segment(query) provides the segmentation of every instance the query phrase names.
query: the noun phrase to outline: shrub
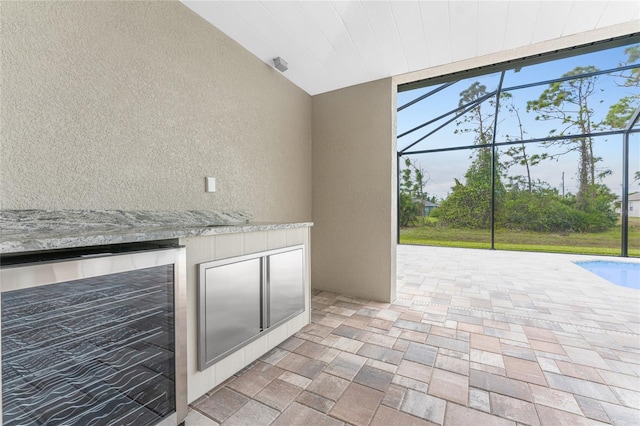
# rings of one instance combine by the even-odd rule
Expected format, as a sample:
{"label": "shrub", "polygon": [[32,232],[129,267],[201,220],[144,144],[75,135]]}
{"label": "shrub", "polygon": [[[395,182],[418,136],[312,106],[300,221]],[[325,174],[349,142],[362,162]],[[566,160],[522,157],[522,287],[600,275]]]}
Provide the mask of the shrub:
{"label": "shrub", "polygon": [[580,210],[576,208],[574,197],[563,198],[551,191],[544,190],[531,193],[524,191],[510,193],[505,206],[505,227],[512,229],[542,232],[600,232],[611,228],[616,222],[616,216],[611,207],[606,201],[597,197],[588,201],[587,210]]}

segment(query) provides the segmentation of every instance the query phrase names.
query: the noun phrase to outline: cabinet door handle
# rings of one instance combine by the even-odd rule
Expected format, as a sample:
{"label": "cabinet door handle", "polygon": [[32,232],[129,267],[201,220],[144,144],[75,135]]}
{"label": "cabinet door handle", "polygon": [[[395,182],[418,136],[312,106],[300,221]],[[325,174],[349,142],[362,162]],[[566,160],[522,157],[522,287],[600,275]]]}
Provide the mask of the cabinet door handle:
{"label": "cabinet door handle", "polygon": [[270,321],[270,276],[268,256],[265,256],[261,258],[262,267],[261,274],[262,275],[261,280],[262,304],[261,308],[262,312],[262,331],[268,328],[271,326]]}

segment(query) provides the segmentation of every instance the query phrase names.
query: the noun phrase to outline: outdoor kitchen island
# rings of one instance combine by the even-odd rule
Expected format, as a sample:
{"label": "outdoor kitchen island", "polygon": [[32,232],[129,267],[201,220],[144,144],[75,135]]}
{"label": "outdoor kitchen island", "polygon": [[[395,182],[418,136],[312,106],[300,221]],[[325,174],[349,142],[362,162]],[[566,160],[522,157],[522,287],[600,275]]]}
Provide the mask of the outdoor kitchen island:
{"label": "outdoor kitchen island", "polygon": [[[250,223],[250,218],[240,213],[225,213],[201,211],[82,211],[9,210],[0,212],[0,250],[3,260],[21,255],[32,254],[36,260],[42,254],[86,249],[91,257],[101,250],[128,246],[130,250],[136,250],[137,245],[154,244],[160,247],[183,247],[186,294],[185,312],[179,313],[180,303],[177,298],[175,317],[186,316],[186,400],[191,403],[295,333],[310,321],[310,272],[309,254],[310,222],[282,223]],[[199,281],[199,266],[218,262],[234,264],[234,260],[258,259],[260,280],[268,282],[269,270],[278,271],[279,259],[289,258],[279,254],[298,253],[293,258],[301,260],[301,266],[294,268],[301,282],[301,308],[292,314],[262,325],[258,333],[235,348],[218,356],[207,364],[198,363],[199,341],[205,328],[201,322],[203,312],[199,312],[199,294],[204,289]],[[270,294],[263,281],[259,293],[262,300]],[[176,330],[176,344],[185,340]],[[263,301],[259,310],[270,311]],[[290,273],[286,272],[280,275],[291,281]],[[2,292],[8,291],[9,286],[2,282]],[[10,395],[3,395],[3,402]]]}

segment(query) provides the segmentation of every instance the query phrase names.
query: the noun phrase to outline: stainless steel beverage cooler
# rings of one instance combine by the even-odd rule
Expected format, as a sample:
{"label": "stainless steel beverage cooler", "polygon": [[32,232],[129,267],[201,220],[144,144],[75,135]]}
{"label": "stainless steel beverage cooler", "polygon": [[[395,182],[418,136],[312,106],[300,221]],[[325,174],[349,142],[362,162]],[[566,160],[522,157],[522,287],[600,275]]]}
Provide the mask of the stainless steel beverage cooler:
{"label": "stainless steel beverage cooler", "polygon": [[1,293],[1,318],[2,390],[0,396],[3,425],[55,424],[74,425],[178,425],[187,416],[186,361],[186,285],[184,248],[150,244],[131,244],[79,250],[57,251],[18,256],[3,256],[0,273]]}

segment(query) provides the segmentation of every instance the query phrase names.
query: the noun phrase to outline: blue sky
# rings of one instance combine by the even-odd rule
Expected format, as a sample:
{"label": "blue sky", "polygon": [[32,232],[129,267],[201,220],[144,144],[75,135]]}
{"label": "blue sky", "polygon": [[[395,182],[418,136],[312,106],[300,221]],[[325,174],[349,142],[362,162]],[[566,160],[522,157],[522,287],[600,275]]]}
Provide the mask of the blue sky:
{"label": "blue sky", "polygon": [[[518,73],[511,70],[506,73],[503,88],[556,78],[572,70],[577,66],[594,66],[601,70],[614,68],[628,59],[623,50],[628,46],[615,48],[522,68]],[[500,74],[496,73],[461,81],[422,101],[401,111],[397,116],[398,135],[405,131],[458,106],[460,92],[476,80],[487,86],[487,92],[497,89]],[[442,198],[446,197],[454,183],[454,177],[464,181],[463,176],[470,162],[470,151],[465,150],[415,156],[430,178],[426,188],[428,193]],[[546,182],[560,190],[563,171],[565,191],[575,193],[577,189],[576,180],[578,157],[575,152],[561,157],[556,161],[544,162],[532,169],[532,177]],[[614,173],[606,178],[605,183],[617,194],[621,194],[622,137],[618,136],[598,137],[594,145],[595,155],[604,159],[596,166],[600,169],[611,169]],[[559,123],[536,121],[534,112],[526,113],[526,101],[537,98],[549,85],[544,85],[512,92],[514,105],[518,109],[527,138],[546,137],[553,128],[559,129]],[[609,106],[624,96],[637,94],[639,89],[619,86],[622,80],[604,75],[598,78],[596,92],[588,99],[596,112],[595,122],[606,116]],[[411,149],[432,149],[450,146],[473,145],[473,134],[454,134],[456,123],[451,123]],[[520,137],[516,117],[503,111],[500,115],[497,136],[498,141],[507,140],[507,135]],[[632,174],[640,168],[640,134],[635,134],[631,136],[630,151],[630,169]],[[398,140],[398,148],[402,149],[443,122],[441,121]],[[431,86],[398,94],[397,105],[402,105],[438,86]],[[561,147],[544,147],[538,144],[531,144],[526,147],[528,153],[557,152]],[[524,174],[524,169],[515,167],[509,170],[509,175]],[[488,104],[481,106],[486,113],[493,113],[493,107]],[[637,181],[630,187],[631,192],[640,190],[640,185]]]}

